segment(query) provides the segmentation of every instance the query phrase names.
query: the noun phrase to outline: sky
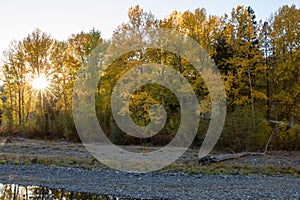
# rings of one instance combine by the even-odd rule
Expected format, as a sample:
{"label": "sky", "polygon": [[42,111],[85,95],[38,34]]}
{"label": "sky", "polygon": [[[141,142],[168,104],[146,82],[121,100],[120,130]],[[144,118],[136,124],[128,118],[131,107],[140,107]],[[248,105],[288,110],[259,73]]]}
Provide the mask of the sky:
{"label": "sky", "polygon": [[151,11],[157,19],[161,19],[172,13],[175,10],[179,11],[194,10],[197,8],[205,8],[208,15],[222,15],[225,13],[230,13],[232,9],[238,5],[250,5],[254,10],[258,19],[267,19],[271,14],[275,12],[283,5],[290,5],[295,4],[299,9],[300,0],[171,0],[108,0],[110,1],[99,0],[8,0],[10,1],[0,0],[0,57],[2,57],[2,51],[6,50],[12,40],[21,40],[35,29],[38,28],[45,32],[49,33],[54,38],[60,40],[67,40],[70,35],[76,33],[83,31],[88,31],[94,28],[100,31],[103,38],[108,39],[112,36],[113,31],[122,23],[128,21],[127,12],[131,6],[139,5],[146,11]]}

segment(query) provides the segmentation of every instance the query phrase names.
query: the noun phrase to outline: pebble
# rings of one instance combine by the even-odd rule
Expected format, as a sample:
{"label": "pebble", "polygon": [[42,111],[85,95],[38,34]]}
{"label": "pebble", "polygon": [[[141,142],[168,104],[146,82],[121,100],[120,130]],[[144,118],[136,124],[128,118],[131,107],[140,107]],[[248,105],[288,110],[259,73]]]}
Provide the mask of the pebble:
{"label": "pebble", "polygon": [[68,167],[69,168],[38,165],[36,164],[28,166],[22,165],[5,164],[0,166],[0,183],[12,183],[28,185],[39,185],[57,189],[63,188],[68,191],[78,191],[99,194],[106,194],[131,198],[146,199],[214,199],[294,199],[300,200],[300,178],[295,178],[291,176],[286,176],[282,177],[259,175],[259,174],[247,176],[239,175],[207,175],[203,174],[199,175],[188,175],[184,173],[168,173],[164,174],[156,173],[133,174],[129,173],[117,172],[113,170],[98,170],[94,171]]}

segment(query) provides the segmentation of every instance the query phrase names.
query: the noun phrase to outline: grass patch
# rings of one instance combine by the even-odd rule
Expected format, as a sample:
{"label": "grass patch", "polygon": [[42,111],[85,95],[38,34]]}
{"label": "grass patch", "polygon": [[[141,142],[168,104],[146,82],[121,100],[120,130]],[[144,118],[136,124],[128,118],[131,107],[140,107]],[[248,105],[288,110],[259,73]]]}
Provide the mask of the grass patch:
{"label": "grass patch", "polygon": [[293,166],[291,165],[287,166],[283,166],[271,164],[263,165],[260,166],[234,162],[227,162],[215,163],[208,165],[204,165],[202,166],[195,162],[193,163],[186,163],[180,162],[178,163],[174,163],[160,171],[163,172],[176,172],[181,171],[190,174],[218,174],[235,175],[239,174],[240,175],[259,174],[270,175],[281,175],[290,174],[296,177],[300,177],[300,166]]}

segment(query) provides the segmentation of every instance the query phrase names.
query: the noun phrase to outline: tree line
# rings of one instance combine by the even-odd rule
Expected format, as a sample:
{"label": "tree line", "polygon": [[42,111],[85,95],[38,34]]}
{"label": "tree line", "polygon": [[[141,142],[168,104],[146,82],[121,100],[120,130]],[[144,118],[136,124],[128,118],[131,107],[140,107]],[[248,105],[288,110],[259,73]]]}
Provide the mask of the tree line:
{"label": "tree line", "polygon": [[[4,55],[4,63],[1,68],[2,77],[4,84],[1,90],[2,132],[21,134],[31,137],[54,138],[60,138],[79,141],[72,117],[72,94],[74,82],[78,71],[94,48],[100,44],[112,52],[117,52],[123,45],[114,41],[131,40],[136,39],[138,30],[140,35],[152,27],[166,28],[187,35],[200,44],[209,54],[221,73],[225,86],[227,101],[227,114],[224,129],[217,146],[218,148],[234,151],[262,150],[266,143],[270,142],[269,149],[300,150],[300,82],[299,78],[300,66],[300,10],[294,6],[283,6],[266,21],[256,19],[255,12],[251,7],[243,6],[236,6],[231,13],[220,16],[207,16],[205,9],[181,12],[174,11],[164,19],[156,19],[151,12],[146,12],[138,6],[131,7],[128,12],[129,22],[122,24],[115,30],[111,40],[103,40],[99,31],[94,29],[90,31],[71,35],[67,41],[59,41],[53,38],[48,34],[36,29],[21,41],[13,41]],[[170,52],[150,49],[139,49],[123,55],[113,62],[105,71],[105,76],[101,79],[95,92],[96,102],[95,109],[102,128],[111,140],[117,144],[128,144],[163,145],[169,142],[176,133],[180,120],[180,108],[178,100],[168,89],[158,85],[146,85],[135,91],[130,100],[130,112],[134,122],[140,125],[147,125],[150,119],[149,112],[150,105],[159,104],[164,106],[168,115],[166,124],[159,134],[149,139],[139,139],[127,135],[119,129],[114,120],[111,111],[110,99],[114,86],[120,77],[127,71],[136,66],[150,62],[171,66],[187,78],[196,93],[198,100],[209,106],[210,99],[206,84],[200,74],[194,70],[192,64],[183,58]],[[201,109],[201,117],[199,130],[194,145],[201,145],[210,121],[210,109]],[[49,85],[44,89],[33,88],[31,81],[42,74],[47,77]]]}

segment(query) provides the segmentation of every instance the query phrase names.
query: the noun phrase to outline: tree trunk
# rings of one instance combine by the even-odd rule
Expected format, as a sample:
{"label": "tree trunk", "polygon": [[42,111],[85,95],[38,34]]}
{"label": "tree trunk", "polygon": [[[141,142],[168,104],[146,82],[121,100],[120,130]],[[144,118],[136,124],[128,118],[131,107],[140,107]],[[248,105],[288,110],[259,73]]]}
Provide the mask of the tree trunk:
{"label": "tree trunk", "polygon": [[249,82],[250,94],[251,103],[251,107],[253,119],[255,118],[254,101],[253,94],[252,79],[251,81],[252,76],[251,78],[250,68],[248,64],[248,70],[247,70]]}

